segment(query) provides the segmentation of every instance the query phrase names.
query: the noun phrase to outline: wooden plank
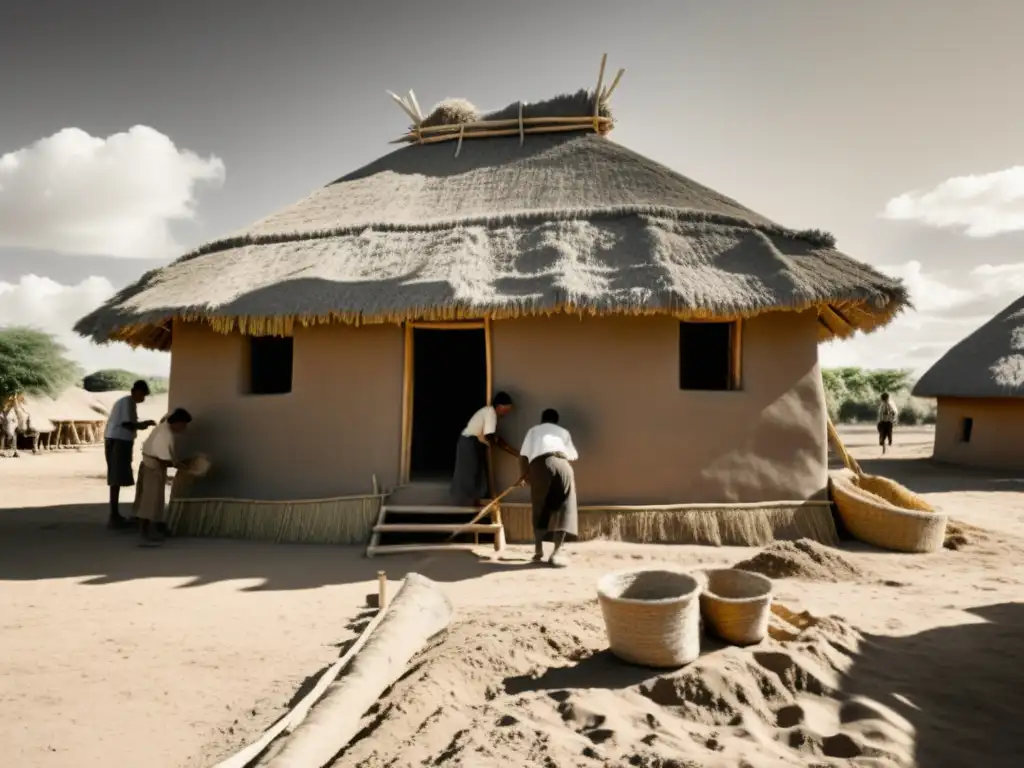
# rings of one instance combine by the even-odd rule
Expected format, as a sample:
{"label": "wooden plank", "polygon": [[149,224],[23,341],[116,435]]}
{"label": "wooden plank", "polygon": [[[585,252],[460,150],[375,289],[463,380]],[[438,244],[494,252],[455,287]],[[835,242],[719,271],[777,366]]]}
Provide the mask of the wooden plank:
{"label": "wooden plank", "polygon": [[446,506],[442,505],[387,505],[386,510],[390,513],[433,514],[476,514],[480,508],[476,507]]}
{"label": "wooden plank", "polygon": [[382,608],[372,619],[346,653],[331,666],[321,677],[310,692],[290,711],[265,732],[260,739],[217,764],[214,768],[245,768],[273,742],[284,731],[291,732],[306,716],[315,703],[321,698],[331,684],[365,644],[385,616],[386,608]]}
{"label": "wooden plank", "polygon": [[408,324],[413,328],[419,328],[431,330],[479,330],[485,328],[485,321],[444,322],[444,321],[433,322],[429,321],[416,321]]}
{"label": "wooden plank", "polygon": [[442,543],[438,544],[418,544],[396,545],[383,545],[374,548],[373,554],[396,554],[438,551],[472,551],[476,549],[476,545],[447,543]]}
{"label": "wooden plank", "polygon": [[394,523],[387,523],[374,526],[374,531],[379,533],[396,532],[406,532],[413,533],[417,532],[490,533],[500,530],[503,526],[496,524],[485,524],[461,525],[457,523],[448,524]]}
{"label": "wooden plank", "polygon": [[[493,362],[492,339],[492,328],[490,318],[486,318],[484,323],[485,339],[485,349],[486,391],[485,395],[487,404],[491,404],[493,396]],[[487,451],[488,490],[492,495],[496,489],[495,464],[495,448],[488,442]]]}
{"label": "wooden plank", "polygon": [[735,321],[732,327],[731,340],[731,380],[730,384],[732,390],[742,390],[742,367],[743,345],[742,341],[743,319]]}
{"label": "wooden plank", "polygon": [[404,335],[403,370],[402,399],[402,421],[400,471],[400,482],[407,484],[409,480],[411,447],[413,384],[413,327],[412,323],[406,323]]}

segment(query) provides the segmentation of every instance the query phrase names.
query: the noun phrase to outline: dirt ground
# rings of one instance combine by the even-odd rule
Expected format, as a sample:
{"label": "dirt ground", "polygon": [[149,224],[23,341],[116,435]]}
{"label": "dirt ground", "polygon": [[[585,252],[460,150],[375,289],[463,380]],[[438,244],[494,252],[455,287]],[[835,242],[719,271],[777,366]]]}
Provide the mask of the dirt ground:
{"label": "dirt ground", "polygon": [[[179,539],[158,550],[138,548],[132,536],[104,530],[105,494],[101,449],[0,460],[0,740],[8,757],[1,762],[23,768],[88,768],[113,765],[176,768],[208,766],[258,737],[338,654],[338,647],[354,636],[353,626],[381,567],[395,580],[414,570],[440,582],[462,616],[514,616],[594,598],[596,578],[608,571],[631,567],[691,568],[732,564],[757,552],[750,548],[632,545],[598,541],[573,547],[573,566],[561,572],[527,567],[527,549],[514,547],[501,562],[467,553],[363,559],[361,549]],[[854,544],[842,553],[869,576],[841,583],[777,580],[777,599],[794,610],[844,617],[862,636],[860,688],[899,712],[912,725],[911,764],[922,765],[1017,765],[1024,740],[1012,726],[1024,702],[1020,663],[1024,654],[1024,479],[951,469],[929,463],[932,433],[927,428],[898,430],[896,450],[881,458],[871,428],[843,428],[843,439],[867,471],[892,477],[922,494],[954,518],[987,531],[963,549],[922,556],[887,553]],[[886,682],[889,669],[903,671],[898,683]]]}

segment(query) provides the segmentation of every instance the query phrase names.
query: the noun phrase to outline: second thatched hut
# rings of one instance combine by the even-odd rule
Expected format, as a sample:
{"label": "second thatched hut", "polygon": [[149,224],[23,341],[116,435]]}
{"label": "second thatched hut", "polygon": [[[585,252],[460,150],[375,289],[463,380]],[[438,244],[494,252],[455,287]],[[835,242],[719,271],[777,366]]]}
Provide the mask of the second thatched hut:
{"label": "second thatched hut", "polygon": [[920,397],[938,398],[934,456],[939,461],[987,469],[1024,471],[1024,297],[1021,297],[955,345],[925,373],[915,386],[913,394]]}

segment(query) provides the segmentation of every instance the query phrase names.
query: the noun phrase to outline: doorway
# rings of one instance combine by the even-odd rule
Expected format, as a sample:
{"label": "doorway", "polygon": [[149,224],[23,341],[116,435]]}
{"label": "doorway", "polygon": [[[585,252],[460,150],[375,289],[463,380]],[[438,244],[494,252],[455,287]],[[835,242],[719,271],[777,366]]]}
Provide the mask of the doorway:
{"label": "doorway", "polygon": [[456,444],[462,430],[474,412],[488,403],[487,341],[485,328],[473,325],[466,328],[447,328],[413,327],[411,336],[412,350],[412,394],[409,480],[415,482],[449,480],[454,472]]}

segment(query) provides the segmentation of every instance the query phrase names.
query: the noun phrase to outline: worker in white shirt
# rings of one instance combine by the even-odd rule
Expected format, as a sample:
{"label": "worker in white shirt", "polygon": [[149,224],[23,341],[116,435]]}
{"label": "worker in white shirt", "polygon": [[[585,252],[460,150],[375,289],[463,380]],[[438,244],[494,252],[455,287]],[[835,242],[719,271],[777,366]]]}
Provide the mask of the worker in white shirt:
{"label": "worker in white shirt", "polygon": [[142,445],[142,459],[139,470],[139,480],[134,506],[134,514],[139,519],[143,546],[158,546],[163,543],[163,534],[159,529],[164,520],[167,469],[180,466],[175,455],[175,437],[185,430],[193,418],[184,408],[177,408],[151,432]]}
{"label": "worker in white shirt", "polygon": [[132,470],[132,457],[137,433],[156,425],[152,420],[139,421],[137,406],[143,402],[150,393],[149,385],[142,379],[134,383],[130,393],[115,402],[106,423],[104,445],[107,470],[107,481],[109,488],[109,528],[126,528],[129,522],[119,513],[119,496],[121,488],[135,485]]}
{"label": "worker in white shirt", "polygon": [[450,491],[454,503],[480,506],[482,499],[490,495],[488,465],[488,448],[493,445],[514,456],[519,455],[513,447],[497,434],[498,419],[511,412],[513,405],[512,397],[505,392],[498,392],[493,396],[491,405],[485,406],[474,413],[463,430],[457,443],[455,465]]}
{"label": "worker in white shirt", "polygon": [[543,411],[540,423],[527,432],[520,453],[520,465],[530,487],[535,545],[534,562],[542,562],[544,557],[543,541],[552,540],[555,546],[547,563],[555,567],[566,567],[568,563],[561,551],[564,543],[575,539],[578,534],[578,511],[574,472],[571,463],[579,458],[568,429],[559,426],[559,413],[550,408]]}

